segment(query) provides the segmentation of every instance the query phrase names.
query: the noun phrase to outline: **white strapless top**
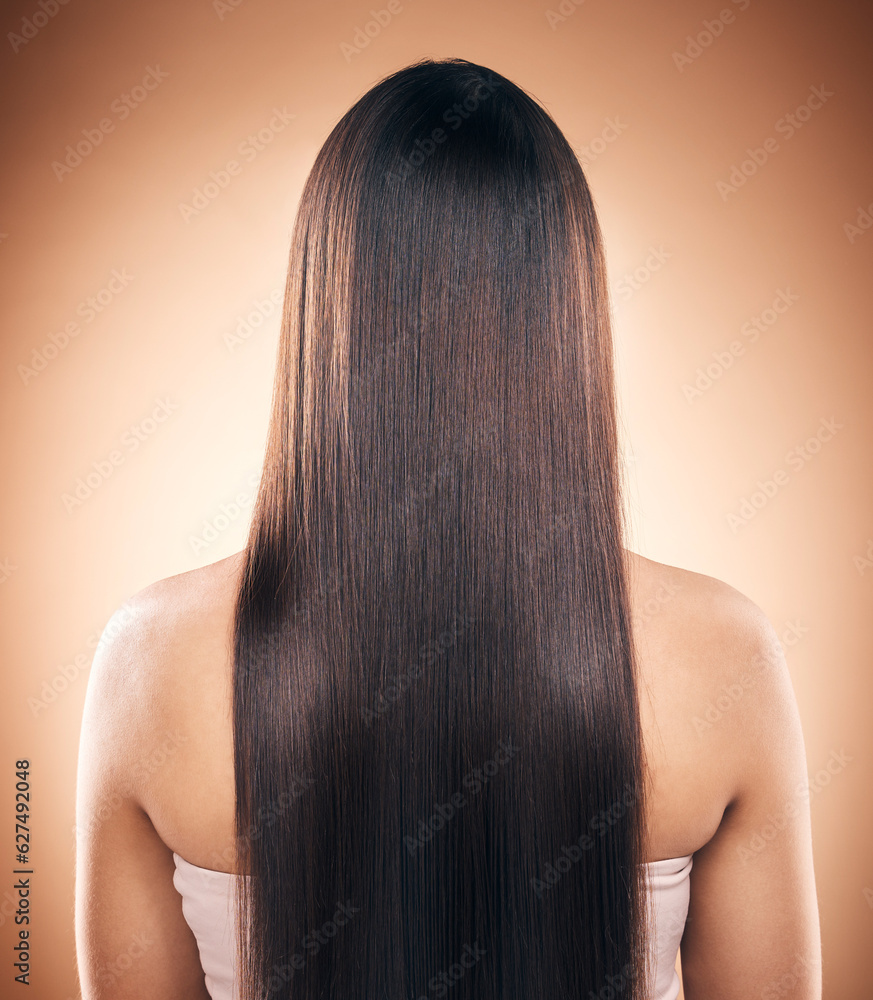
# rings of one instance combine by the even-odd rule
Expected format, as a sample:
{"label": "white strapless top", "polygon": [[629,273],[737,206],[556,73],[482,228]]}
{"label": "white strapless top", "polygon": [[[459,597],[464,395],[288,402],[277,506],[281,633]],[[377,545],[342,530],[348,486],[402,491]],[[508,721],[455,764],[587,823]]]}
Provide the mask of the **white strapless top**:
{"label": "white strapless top", "polygon": [[[173,883],[182,898],[183,914],[197,941],[206,987],[212,1000],[238,1000],[235,955],[234,875],[194,865],[174,852],[175,869]],[[681,986],[675,968],[678,951],[686,920],[690,899],[690,875],[693,855],[646,863],[654,930],[649,946],[655,971],[651,1000],[676,1000]]]}

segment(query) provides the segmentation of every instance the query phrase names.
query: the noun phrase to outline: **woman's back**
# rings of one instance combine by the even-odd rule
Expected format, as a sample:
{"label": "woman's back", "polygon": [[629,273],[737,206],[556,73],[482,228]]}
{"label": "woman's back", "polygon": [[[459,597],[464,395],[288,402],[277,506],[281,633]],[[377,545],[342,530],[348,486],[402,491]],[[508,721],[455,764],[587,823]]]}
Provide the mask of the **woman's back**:
{"label": "woman's back", "polygon": [[[695,856],[696,891],[686,932],[686,972],[702,988],[745,992],[779,969],[787,947],[809,937],[812,887],[808,812],[751,861],[738,850],[767,820],[768,800],[786,798],[806,772],[797,709],[771,628],[755,605],[719,582],[627,556],[606,256],[592,194],[574,149],[543,105],[510,80],[486,66],[454,58],[421,60],[386,76],[357,100],[330,131],[303,186],[292,234],[267,446],[244,555],[152,587],[136,602],[145,609],[120,650],[118,675],[104,653],[93,672],[114,698],[88,693],[83,805],[133,767],[140,810],[120,811],[79,853],[88,874],[79,897],[90,921],[107,919],[84,905],[97,859],[166,907],[176,941],[197,952],[172,890],[173,854],[209,871],[240,871],[240,978],[243,996],[421,997],[473,945],[485,950],[452,992],[455,999],[588,998],[628,970],[625,997],[646,1000],[647,908],[646,863]],[[325,924],[344,899],[369,915],[348,922],[334,947],[316,950],[293,979],[283,979],[291,949]],[[795,893],[799,917],[774,914],[772,900]],[[156,730],[169,745],[150,757]]]}
{"label": "woman's back", "polygon": [[[649,778],[647,863],[693,856],[689,918],[682,943],[683,976],[687,1000],[711,996],[713,983],[723,982],[725,998],[791,977],[800,998],[820,997],[817,952],[819,933],[806,810],[767,796],[807,787],[802,742],[791,686],[774,631],[755,604],[723,582],[626,553],[639,675],[639,699]],[[110,695],[117,759],[123,760],[127,794],[149,819],[162,878],[173,881],[173,854],[200,868],[229,873],[237,871],[234,844],[234,782],[231,703],[233,606],[241,565],[240,553],[203,568],[160,581],[137,594],[122,611],[123,626],[100,666],[106,676],[94,681]],[[177,950],[199,971],[196,940],[181,920],[177,894],[166,919]],[[770,808],[782,814],[781,833],[769,837]],[[279,811],[313,779],[303,773]]]}
{"label": "woman's back", "polygon": [[[650,798],[648,862],[696,853],[712,837],[737,789],[743,749],[737,738],[742,711],[726,712],[717,725],[707,723],[707,704],[718,699],[721,684],[737,679],[741,665],[728,662],[733,631],[740,640],[743,615],[754,616],[754,606],[731,588],[711,578],[663,565],[630,553],[633,616],[640,671],[640,708],[653,788]],[[231,715],[231,619],[241,557],[240,553],[203,568],[162,581],[140,594],[142,627],[161,635],[161,687],[149,695],[154,698],[155,738],[159,748],[162,735],[181,734],[164,764],[146,777],[142,802],[165,843],[183,857],[200,867],[236,872],[233,829],[234,794]]]}

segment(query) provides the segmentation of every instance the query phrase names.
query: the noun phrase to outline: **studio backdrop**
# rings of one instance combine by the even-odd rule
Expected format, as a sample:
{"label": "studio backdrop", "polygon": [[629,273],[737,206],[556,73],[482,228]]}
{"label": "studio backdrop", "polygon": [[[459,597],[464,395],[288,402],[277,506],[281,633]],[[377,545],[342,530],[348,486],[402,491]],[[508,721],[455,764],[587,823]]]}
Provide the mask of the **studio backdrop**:
{"label": "studio backdrop", "polygon": [[[159,579],[216,561],[242,548],[263,458],[291,228],[301,189],[319,148],[340,116],[381,77],[424,56],[460,56],[498,70],[541,101],[572,143],[591,187],[605,240],[614,319],[622,445],[633,549],[653,559],[724,579],[764,608],[782,641],[802,716],[806,745],[827,1000],[866,1000],[873,989],[872,666],[873,494],[871,487],[871,267],[873,260],[872,10],[849,0],[820,4],[767,0],[686,0],[675,2],[390,0],[284,3],[274,0],[161,0],[137,5],[95,0],[9,0],[0,14],[0,75],[5,93],[0,221],[2,444],[0,603],[3,625],[0,798],[5,803],[0,870],[0,996],[60,1000],[77,997],[73,912],[77,748],[89,667],[105,623],[130,595]],[[121,978],[132,962],[148,961],[148,942],[133,942],[104,973]],[[16,812],[16,787],[29,789],[28,813]],[[773,824],[761,837],[778,836],[780,803],[773,803]],[[772,985],[771,996],[791,996],[788,981]]]}

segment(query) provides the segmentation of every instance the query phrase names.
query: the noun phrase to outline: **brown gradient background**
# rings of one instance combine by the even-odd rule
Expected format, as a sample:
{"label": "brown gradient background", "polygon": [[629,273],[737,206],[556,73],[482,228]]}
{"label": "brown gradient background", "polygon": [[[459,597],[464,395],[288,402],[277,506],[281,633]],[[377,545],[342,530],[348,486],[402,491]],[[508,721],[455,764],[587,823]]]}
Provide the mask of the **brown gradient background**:
{"label": "brown gradient background", "polygon": [[[873,231],[849,238],[843,226],[873,201],[869,5],[752,0],[743,11],[729,0],[692,0],[664,5],[586,0],[553,29],[546,16],[558,3],[408,0],[364,50],[347,60],[340,49],[384,2],[285,3],[247,0],[219,15],[209,1],[120,5],[101,0],[71,0],[18,51],[0,41],[0,70],[5,94],[0,260],[4,317],[0,369],[4,434],[0,604],[4,623],[1,800],[6,803],[0,859],[0,995],[19,996],[11,963],[14,925],[9,915],[14,862],[14,760],[32,760],[34,853],[31,999],[77,997],[73,928],[75,781],[79,728],[94,638],[124,599],[154,580],[212,562],[243,547],[248,507],[198,552],[191,542],[241,493],[247,503],[264,449],[279,309],[233,351],[224,342],[253,304],[283,286],[290,232],[302,184],[319,147],[338,118],[380,77],[422,56],[462,56],[500,71],[543,101],[579,153],[615,118],[627,127],[585,167],[603,226],[612,281],[623,432],[634,548],[652,558],[724,579],[761,605],[781,636],[793,622],[803,637],[785,648],[804,724],[810,778],[839,750],[852,759],[811,797],[827,1000],[862,1000],[873,991],[873,902],[870,631],[873,564],[862,562],[872,538],[870,308]],[[178,209],[270,119],[275,105],[296,116],[203,211],[186,223]],[[134,276],[122,293],[26,385],[18,373],[108,280],[114,267]],[[740,189],[723,200],[715,185],[770,135],[780,147]],[[60,181],[51,164],[107,115],[116,129]],[[68,512],[61,498],[117,447],[126,458],[80,507]],[[738,338],[746,352],[692,403],[681,387]],[[737,17],[681,72],[671,56],[727,6]],[[122,122],[109,106],[156,64],[169,76]],[[780,468],[789,481],[739,530],[726,517]],[[799,300],[752,345],[740,330],[786,287]],[[813,85],[834,93],[790,139],[775,132],[776,121],[805,102]],[[178,407],[133,454],[118,444],[166,396]],[[786,456],[817,431],[823,418],[838,421],[838,432],[796,472]],[[651,248],[663,248],[664,263],[628,298],[621,278],[644,265]],[[35,1],[3,5],[3,36],[40,9]],[[34,707],[53,680],[59,690],[44,708]]]}

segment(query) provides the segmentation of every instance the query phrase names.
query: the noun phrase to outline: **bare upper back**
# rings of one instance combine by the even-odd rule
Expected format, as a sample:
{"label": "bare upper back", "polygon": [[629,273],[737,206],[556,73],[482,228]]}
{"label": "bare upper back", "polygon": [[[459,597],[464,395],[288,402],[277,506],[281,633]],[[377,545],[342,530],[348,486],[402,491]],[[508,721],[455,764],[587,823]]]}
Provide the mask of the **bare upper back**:
{"label": "bare upper back", "polygon": [[[130,727],[130,762],[137,797],[166,846],[200,867],[234,872],[234,782],[231,701],[233,608],[242,564],[242,552],[203,568],[168,578],[141,591],[128,605],[134,609],[135,660],[136,720]],[[640,711],[652,791],[648,805],[648,861],[695,853],[713,837],[737,788],[745,762],[741,711],[722,710],[715,724],[708,721],[723,689],[737,681],[758,641],[760,609],[736,590],[714,578],[673,567],[627,552],[631,602],[639,677]]]}
{"label": "bare upper back", "polygon": [[[690,1000],[763,995],[789,981],[796,1000],[821,1000],[821,942],[813,860],[807,765],[800,715],[778,638],[760,608],[725,583],[628,554],[643,731],[652,790],[647,809],[649,862],[694,853],[689,906],[681,943],[683,994]],[[169,850],[202,867],[235,872],[231,688],[231,627],[240,555],[164,580],[137,594],[95,660],[89,680],[80,750],[77,795],[77,941],[92,983],[133,932],[144,928],[160,942],[136,984],[131,978],[129,995],[207,996],[196,943],[171,880],[175,866]]]}

